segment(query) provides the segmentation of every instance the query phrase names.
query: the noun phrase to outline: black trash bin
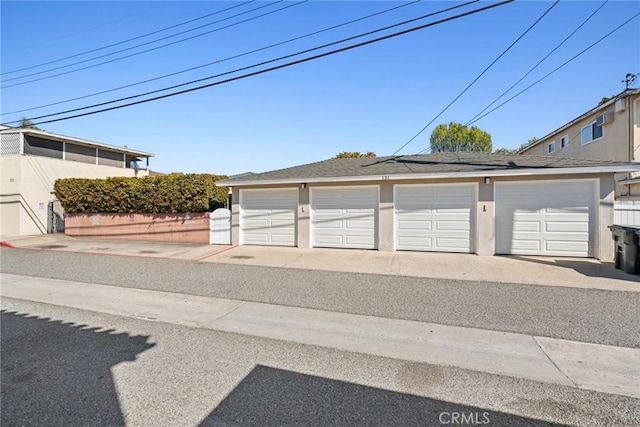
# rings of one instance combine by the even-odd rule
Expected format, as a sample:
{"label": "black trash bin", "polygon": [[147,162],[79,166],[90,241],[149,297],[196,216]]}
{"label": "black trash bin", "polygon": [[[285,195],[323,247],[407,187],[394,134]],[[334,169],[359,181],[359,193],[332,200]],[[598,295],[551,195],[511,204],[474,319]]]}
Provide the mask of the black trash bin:
{"label": "black trash bin", "polygon": [[615,246],[615,268],[621,269],[627,273],[636,275],[640,274],[640,228],[617,225],[608,226],[612,232],[612,236]]}

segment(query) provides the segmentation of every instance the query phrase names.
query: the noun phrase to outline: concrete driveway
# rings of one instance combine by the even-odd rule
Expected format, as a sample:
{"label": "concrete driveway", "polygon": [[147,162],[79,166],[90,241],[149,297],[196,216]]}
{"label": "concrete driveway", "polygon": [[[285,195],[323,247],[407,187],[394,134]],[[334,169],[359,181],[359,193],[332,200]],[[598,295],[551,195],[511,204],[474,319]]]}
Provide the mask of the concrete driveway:
{"label": "concrete driveway", "polygon": [[615,269],[612,263],[603,263],[595,259],[551,257],[513,256],[480,256],[469,254],[400,251],[394,252],[348,249],[304,249],[280,247],[208,245],[81,239],[73,238],[60,234],[3,239],[3,243],[19,248],[142,257],[177,259],[201,262],[293,268],[302,269],[451,279],[553,286],[563,286],[580,288],[640,292],[640,276],[631,275]]}
{"label": "concrete driveway", "polygon": [[202,259],[203,262],[209,262],[321,270],[449,279],[559,286],[640,292],[640,276],[631,275],[615,269],[612,263],[603,263],[594,259],[509,256],[480,256],[469,254],[439,253],[431,252],[388,252],[348,249],[305,249],[278,247],[239,246],[229,250],[218,252]]}

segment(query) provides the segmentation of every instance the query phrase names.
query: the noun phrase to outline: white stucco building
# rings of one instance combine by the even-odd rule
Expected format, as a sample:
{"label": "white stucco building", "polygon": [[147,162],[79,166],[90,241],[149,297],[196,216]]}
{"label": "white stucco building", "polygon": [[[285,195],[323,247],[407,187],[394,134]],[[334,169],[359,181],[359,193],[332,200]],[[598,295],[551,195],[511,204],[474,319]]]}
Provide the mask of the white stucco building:
{"label": "white stucco building", "polygon": [[52,193],[54,182],[60,178],[102,178],[120,176],[129,177],[149,175],[148,160],[153,154],[145,152],[32,129],[2,127],[0,131],[0,236],[12,236],[42,234],[60,229],[63,225],[61,219],[62,212]]}

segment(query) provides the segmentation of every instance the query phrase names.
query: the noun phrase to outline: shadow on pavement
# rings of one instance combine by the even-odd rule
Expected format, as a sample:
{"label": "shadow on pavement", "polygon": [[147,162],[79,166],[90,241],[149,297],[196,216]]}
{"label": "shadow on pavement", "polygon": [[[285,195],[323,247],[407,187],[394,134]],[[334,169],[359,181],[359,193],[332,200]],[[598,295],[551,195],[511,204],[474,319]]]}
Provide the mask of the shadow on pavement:
{"label": "shadow on pavement", "polygon": [[274,426],[279,425],[334,426],[432,426],[479,425],[512,427],[517,426],[561,426],[556,424],[494,411],[365,386],[258,365],[242,381],[201,424],[201,426]]}
{"label": "shadow on pavement", "polygon": [[40,426],[125,425],[111,372],[112,367],[122,362],[134,361],[138,354],[156,345],[147,342],[147,336],[130,336],[125,333],[116,333],[112,330],[100,331],[95,328],[9,311],[1,310],[1,375],[2,425]]}
{"label": "shadow on pavement", "polygon": [[546,260],[519,256],[509,255],[508,258],[512,258],[517,260],[571,269],[585,276],[640,282],[640,275],[634,275],[626,273],[624,271],[615,268],[613,262],[604,262],[598,263],[591,260],[562,259],[558,258]]}

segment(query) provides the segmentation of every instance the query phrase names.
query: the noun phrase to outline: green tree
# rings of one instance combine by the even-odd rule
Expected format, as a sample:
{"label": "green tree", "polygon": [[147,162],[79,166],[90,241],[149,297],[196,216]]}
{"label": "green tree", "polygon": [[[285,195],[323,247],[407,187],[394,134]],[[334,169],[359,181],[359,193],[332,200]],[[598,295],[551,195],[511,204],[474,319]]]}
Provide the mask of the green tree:
{"label": "green tree", "polygon": [[612,99],[615,98],[616,95],[613,95],[609,97],[602,97],[598,105],[602,105]]}
{"label": "green tree", "polygon": [[488,152],[492,152],[492,142],[490,134],[474,126],[470,128],[460,123],[452,122],[447,125],[443,124],[438,125],[432,132],[430,141],[432,153],[443,152],[456,152],[465,151]]}
{"label": "green tree", "polygon": [[495,154],[516,154],[519,152],[519,148],[507,149],[509,148],[499,148],[494,151]]}
{"label": "green tree", "polygon": [[21,128],[38,130],[42,130],[42,129],[33,124],[31,121],[26,118],[23,117],[21,120],[19,127]]}
{"label": "green tree", "polygon": [[494,151],[494,153],[499,154],[517,154],[522,150],[533,144],[538,141],[538,137],[534,137],[530,139],[529,138],[528,142],[521,144],[519,147],[511,149],[505,148],[499,148]]}
{"label": "green tree", "polygon": [[358,158],[373,158],[377,157],[376,153],[371,151],[365,153],[355,152],[349,152],[345,151],[338,154],[333,158],[337,159]]}

